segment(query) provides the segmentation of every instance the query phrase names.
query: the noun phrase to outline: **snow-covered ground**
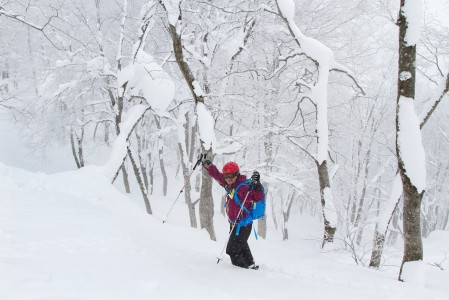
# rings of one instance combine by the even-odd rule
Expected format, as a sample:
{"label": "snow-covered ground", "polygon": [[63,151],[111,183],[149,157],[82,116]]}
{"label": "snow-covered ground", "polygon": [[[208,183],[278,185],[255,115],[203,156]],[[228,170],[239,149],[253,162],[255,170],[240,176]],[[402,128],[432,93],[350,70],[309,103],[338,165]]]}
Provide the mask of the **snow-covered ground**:
{"label": "snow-covered ground", "polygon": [[[191,229],[188,225],[187,209],[181,200],[166,223],[160,222],[180,190],[172,190],[167,197],[151,197],[155,216],[148,216],[141,205],[123,194],[113,187],[97,168],[92,166],[76,171],[52,174],[33,173],[0,163],[0,300],[55,299],[61,300],[90,299],[94,300],[133,299],[311,299],[416,300],[449,299],[449,258],[444,262],[445,254],[449,255],[449,231],[434,232],[425,244],[426,276],[421,284],[397,281],[398,267],[375,270],[356,265],[345,251],[321,251],[319,247],[320,225],[317,220],[303,216],[290,224],[290,241],[281,242],[279,233],[269,232],[268,240],[250,238],[250,244],[257,263],[262,267],[257,271],[232,267],[228,258],[219,264],[215,262],[227,238],[226,221],[216,206],[215,222],[218,242],[210,241],[206,230]],[[443,271],[429,264],[442,261]],[[401,254],[399,250],[393,260],[400,261]]]}

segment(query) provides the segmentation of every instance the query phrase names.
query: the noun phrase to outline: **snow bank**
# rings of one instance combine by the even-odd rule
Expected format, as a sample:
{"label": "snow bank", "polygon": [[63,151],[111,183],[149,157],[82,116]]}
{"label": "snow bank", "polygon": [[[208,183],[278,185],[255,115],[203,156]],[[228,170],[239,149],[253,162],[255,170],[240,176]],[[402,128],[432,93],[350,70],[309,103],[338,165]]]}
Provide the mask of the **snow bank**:
{"label": "snow bank", "polygon": [[426,266],[424,262],[422,261],[411,261],[413,262],[408,262],[404,263],[403,269],[401,277],[403,281],[413,285],[416,286],[423,288],[425,285],[426,279],[425,274],[426,276]]}
{"label": "snow bank", "polygon": [[[322,253],[315,239],[305,238],[320,221],[291,217],[289,227],[291,239],[285,242],[270,226],[268,239],[255,241],[253,236],[249,241],[255,259],[261,266],[260,271],[246,270],[233,267],[227,257],[220,264],[216,264],[216,258],[227,238],[228,228],[226,219],[219,213],[215,214],[217,242],[209,241],[207,231],[189,228],[187,208],[181,201],[177,204],[168,223],[163,224],[158,218],[166,212],[173,199],[151,196],[156,216],[150,216],[130,199],[116,190],[96,167],[87,167],[79,171],[48,175],[31,173],[0,164],[0,299],[15,300],[38,299],[85,300],[202,299],[276,299],[295,300],[299,298],[335,300],[341,299],[394,300],[401,298],[415,300],[447,300],[448,273],[432,267],[426,270],[426,285],[422,287],[397,281],[397,270],[382,272],[356,266],[346,252]],[[178,192],[174,190],[168,193],[172,196]],[[423,278],[417,278],[419,284]]]}

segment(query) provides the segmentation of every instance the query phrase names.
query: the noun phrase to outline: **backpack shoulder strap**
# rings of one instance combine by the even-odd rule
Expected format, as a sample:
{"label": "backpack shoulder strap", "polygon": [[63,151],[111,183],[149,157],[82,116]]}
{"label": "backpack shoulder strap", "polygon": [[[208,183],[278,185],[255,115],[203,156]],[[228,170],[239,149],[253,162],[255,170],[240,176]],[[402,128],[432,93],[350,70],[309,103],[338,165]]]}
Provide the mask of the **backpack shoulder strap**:
{"label": "backpack shoulder strap", "polygon": [[234,190],[234,196],[233,198],[236,203],[248,213],[250,213],[248,209],[244,206],[243,205],[238,196],[238,190],[241,186],[245,185],[250,186],[251,180],[247,180],[237,185]]}

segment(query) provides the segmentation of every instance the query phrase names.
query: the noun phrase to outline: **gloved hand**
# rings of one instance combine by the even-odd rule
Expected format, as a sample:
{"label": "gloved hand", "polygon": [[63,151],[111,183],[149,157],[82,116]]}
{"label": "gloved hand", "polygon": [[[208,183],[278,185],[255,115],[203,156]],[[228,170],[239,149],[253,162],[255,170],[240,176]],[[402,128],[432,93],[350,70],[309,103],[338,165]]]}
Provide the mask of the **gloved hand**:
{"label": "gloved hand", "polygon": [[202,161],[203,168],[204,166],[207,170],[211,165],[212,163],[211,161],[206,159],[207,160]]}
{"label": "gloved hand", "polygon": [[260,178],[260,174],[256,171],[254,172],[253,172],[252,176],[251,176],[253,184],[254,190],[257,191],[261,189]]}

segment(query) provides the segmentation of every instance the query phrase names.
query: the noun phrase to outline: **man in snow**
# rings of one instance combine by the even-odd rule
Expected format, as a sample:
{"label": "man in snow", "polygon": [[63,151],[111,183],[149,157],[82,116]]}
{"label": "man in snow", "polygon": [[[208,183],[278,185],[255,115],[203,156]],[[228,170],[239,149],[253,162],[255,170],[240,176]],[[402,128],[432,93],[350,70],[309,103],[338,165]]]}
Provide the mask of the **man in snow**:
{"label": "man in snow", "polygon": [[[215,179],[219,184],[225,188],[227,192],[226,211],[230,225],[230,237],[226,249],[226,253],[230,256],[232,264],[243,268],[258,269],[258,267],[255,263],[248,244],[248,239],[251,233],[252,227],[252,219],[249,219],[249,224],[244,224],[244,219],[248,217],[248,213],[251,209],[253,203],[261,201],[265,198],[264,190],[260,182],[260,173],[254,172],[251,177],[252,181],[250,184],[245,183],[248,177],[240,174],[238,164],[234,162],[229,162],[224,165],[221,173],[217,168],[210,160],[204,160],[203,166],[211,177]],[[246,209],[242,209],[242,203]]]}

